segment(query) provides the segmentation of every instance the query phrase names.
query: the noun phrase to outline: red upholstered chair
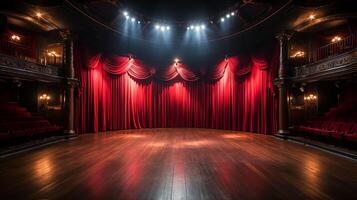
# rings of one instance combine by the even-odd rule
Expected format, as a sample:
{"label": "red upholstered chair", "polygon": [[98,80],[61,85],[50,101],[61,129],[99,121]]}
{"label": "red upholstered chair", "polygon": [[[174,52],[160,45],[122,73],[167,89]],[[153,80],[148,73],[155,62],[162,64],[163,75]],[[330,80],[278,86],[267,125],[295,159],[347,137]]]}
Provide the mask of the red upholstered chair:
{"label": "red upholstered chair", "polygon": [[353,123],[343,122],[338,122],[331,133],[330,134],[331,137],[338,139],[342,139],[344,134],[349,133],[349,130],[350,132],[352,125],[353,127]]}
{"label": "red upholstered chair", "polygon": [[353,142],[357,143],[357,123],[353,123],[353,127],[352,125],[350,132],[346,134],[344,134],[344,139],[347,141]]}

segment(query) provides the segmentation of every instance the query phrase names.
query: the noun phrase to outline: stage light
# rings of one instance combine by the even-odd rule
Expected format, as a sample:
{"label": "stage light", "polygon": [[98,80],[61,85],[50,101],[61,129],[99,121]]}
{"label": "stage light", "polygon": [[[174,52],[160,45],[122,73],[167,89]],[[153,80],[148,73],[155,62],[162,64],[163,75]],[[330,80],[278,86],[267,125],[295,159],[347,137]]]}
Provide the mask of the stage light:
{"label": "stage light", "polygon": [[128,16],[128,12],[126,11],[124,11],[123,14],[124,16]]}
{"label": "stage light", "polygon": [[162,31],[165,31],[165,27],[161,26],[163,27],[160,27],[161,32]]}
{"label": "stage light", "polygon": [[42,18],[42,14],[38,12],[37,11],[36,16],[40,18],[41,16]]}
{"label": "stage light", "polygon": [[308,19],[310,20],[314,20],[315,19],[315,15],[311,14],[310,14]]}
{"label": "stage light", "polygon": [[139,21],[136,23],[140,24],[142,22]]}
{"label": "stage light", "polygon": [[221,21],[222,22],[226,21],[225,20],[222,16]]}
{"label": "stage light", "polygon": [[135,22],[135,18],[134,17],[130,19],[132,20],[130,21]]}
{"label": "stage light", "polygon": [[187,27],[187,30],[190,30],[190,27]]}
{"label": "stage light", "polygon": [[201,25],[201,29],[204,30],[206,28],[205,25]]}
{"label": "stage light", "polygon": [[131,18],[127,15],[127,16],[124,17],[127,19]]}
{"label": "stage light", "polygon": [[231,12],[231,16],[234,16],[236,14],[233,12]]}
{"label": "stage light", "polygon": [[226,18],[230,18],[230,14],[228,14],[227,13]]}
{"label": "stage light", "polygon": [[157,29],[160,29],[160,27],[161,26],[157,25],[156,24],[155,29],[159,30]]}
{"label": "stage light", "polygon": [[200,29],[200,26],[196,26],[195,29],[197,31],[201,30]]}
{"label": "stage light", "polygon": [[170,30],[170,27],[168,26],[166,26],[166,30]]}

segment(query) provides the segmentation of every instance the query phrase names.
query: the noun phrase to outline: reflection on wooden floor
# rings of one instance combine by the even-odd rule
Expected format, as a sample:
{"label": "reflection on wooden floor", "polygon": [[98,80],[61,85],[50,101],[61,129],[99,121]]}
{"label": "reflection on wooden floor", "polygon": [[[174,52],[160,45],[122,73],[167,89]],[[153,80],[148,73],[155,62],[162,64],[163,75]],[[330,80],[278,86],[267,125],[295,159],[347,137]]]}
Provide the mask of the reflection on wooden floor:
{"label": "reflection on wooden floor", "polygon": [[148,129],[142,130],[119,131],[114,134],[92,135],[85,135],[76,140],[54,145],[38,150],[21,154],[17,156],[0,160],[0,199],[182,199],[357,199],[357,165],[355,161],[343,158],[314,149],[285,141],[281,141],[269,136],[233,132],[229,131],[204,129]]}

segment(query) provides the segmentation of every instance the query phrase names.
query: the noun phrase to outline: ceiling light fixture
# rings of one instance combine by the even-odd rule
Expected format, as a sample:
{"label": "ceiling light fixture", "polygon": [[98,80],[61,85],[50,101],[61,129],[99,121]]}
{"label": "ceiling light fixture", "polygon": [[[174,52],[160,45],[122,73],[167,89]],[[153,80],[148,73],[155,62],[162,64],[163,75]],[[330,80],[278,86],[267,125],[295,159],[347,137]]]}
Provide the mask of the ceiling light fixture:
{"label": "ceiling light fixture", "polygon": [[310,14],[308,19],[310,20],[314,20],[315,19],[315,15],[311,14]]}

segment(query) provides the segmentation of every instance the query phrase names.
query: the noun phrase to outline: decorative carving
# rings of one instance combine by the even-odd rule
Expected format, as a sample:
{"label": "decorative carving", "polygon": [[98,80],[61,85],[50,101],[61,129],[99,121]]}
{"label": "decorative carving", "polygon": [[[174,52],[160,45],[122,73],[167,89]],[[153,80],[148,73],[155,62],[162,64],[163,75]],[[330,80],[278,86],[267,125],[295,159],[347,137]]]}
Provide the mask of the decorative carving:
{"label": "decorative carving", "polygon": [[39,74],[45,75],[56,76],[60,76],[60,71],[58,67],[46,65],[39,64],[19,59],[18,58],[2,54],[0,54],[0,68],[10,68],[14,70],[19,70],[23,71],[23,70]]}
{"label": "decorative carving", "polygon": [[75,88],[79,86],[79,80],[74,78],[66,78],[65,81],[66,86],[70,88]]}
{"label": "decorative carving", "polygon": [[306,78],[312,76],[323,74],[327,72],[331,72],[331,71],[350,66],[355,63],[357,63],[357,49],[356,49],[352,51],[341,55],[336,56],[332,58],[325,59],[317,63],[314,63],[298,67],[295,67],[295,70],[294,75],[295,75],[294,79],[299,79]]}

